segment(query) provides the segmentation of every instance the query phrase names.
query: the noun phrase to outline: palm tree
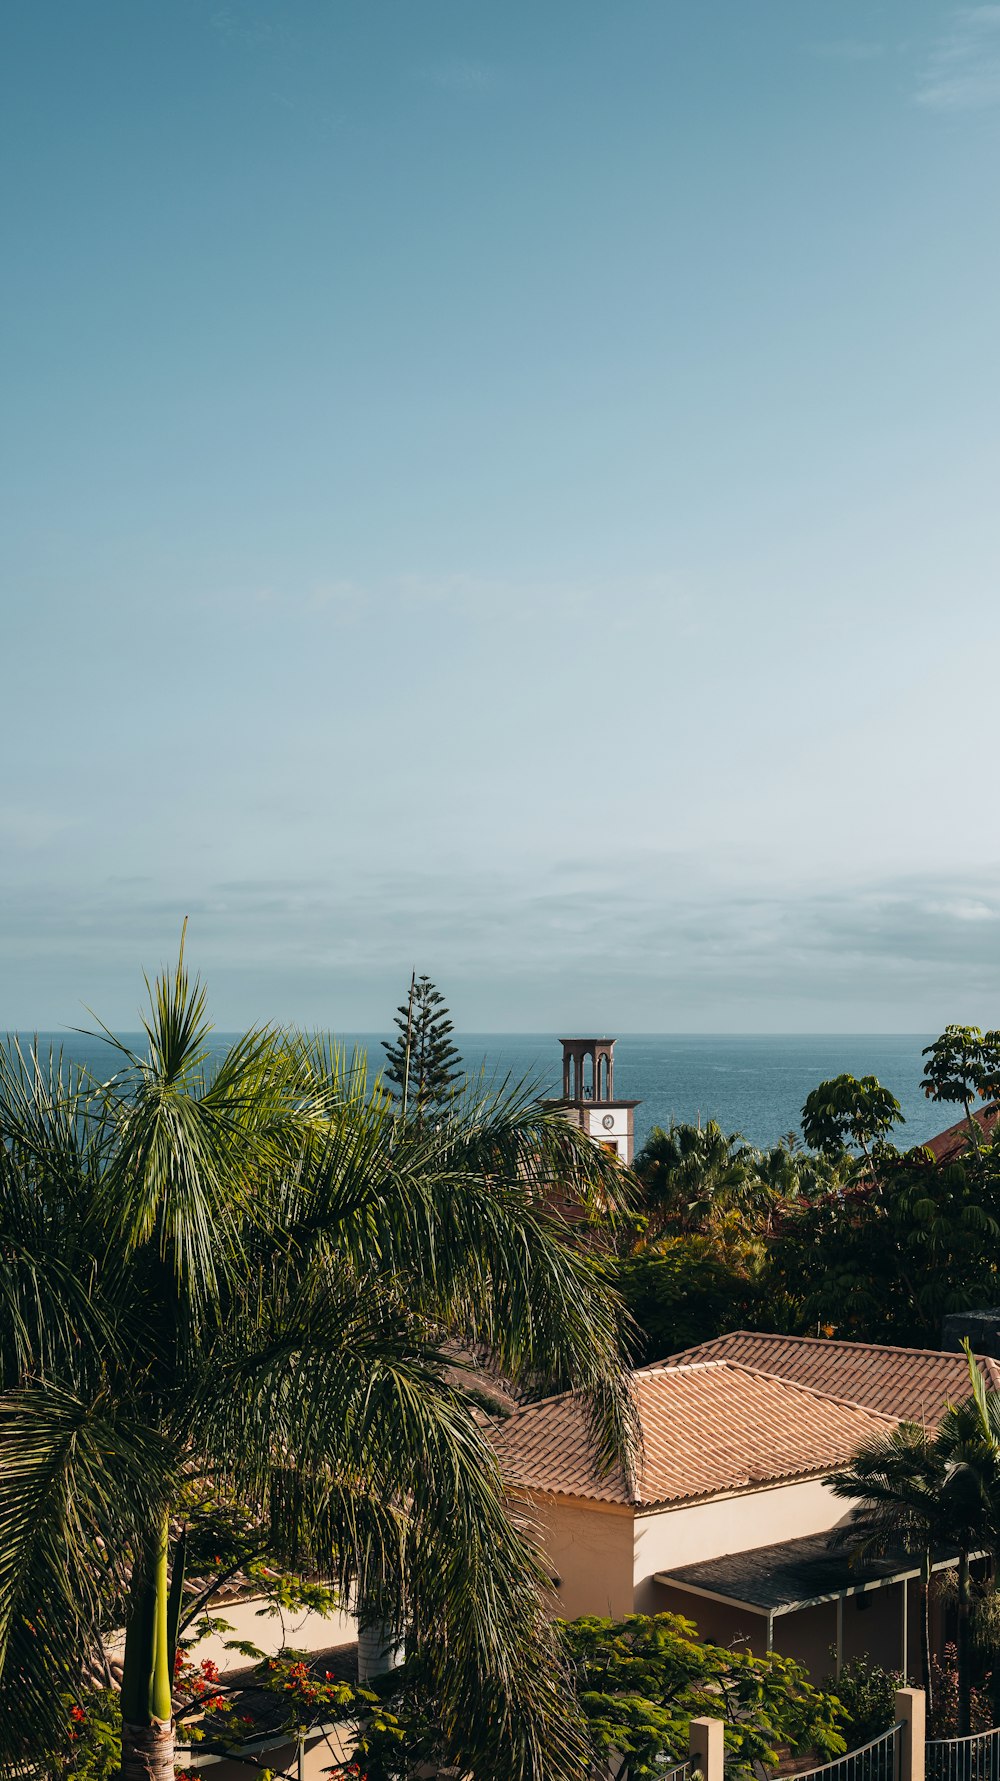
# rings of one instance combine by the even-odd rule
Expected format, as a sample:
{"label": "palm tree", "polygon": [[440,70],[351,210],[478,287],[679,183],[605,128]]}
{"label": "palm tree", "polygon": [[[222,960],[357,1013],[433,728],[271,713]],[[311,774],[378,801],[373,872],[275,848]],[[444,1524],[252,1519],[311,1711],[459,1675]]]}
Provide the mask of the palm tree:
{"label": "palm tree", "polygon": [[487,1357],[519,1390],[582,1389],[608,1462],[627,1454],[634,1433],[621,1356],[622,1311],[594,1264],[566,1243],[538,1188],[550,1180],[601,1208],[621,1203],[620,1171],[566,1121],[517,1090],[454,1107],[429,1131],[393,1116],[389,1098],[325,1044],[259,1029],[213,1057],[203,989],[188,979],[182,957],[176,970],[153,985],[143,1055],[116,1041],[120,1069],[103,1085],[54,1059],[0,1055],[0,1762],[13,1765],[58,1743],[65,1727],[61,1693],[74,1690],[108,1629],[125,1624],[122,1771],[125,1781],[171,1781],[175,1751],[170,1682],[184,1587],[184,1505],[199,1489],[245,1507],[270,1555],[329,1578],[376,1621],[406,1631],[454,1762],[500,1780],[577,1774],[583,1745],[561,1659],[540,1607],[546,1572],[509,1504],[487,1433],[453,1367],[454,1346]]}
{"label": "palm tree", "polygon": [[851,1542],[859,1556],[892,1556],[901,1550],[920,1560],[922,1677],[929,1705],[933,1705],[929,1639],[929,1590],[935,1549],[957,1551],[959,1735],[967,1735],[971,1727],[972,1659],[970,1622],[972,1607],[971,1563],[975,1553],[1000,1549],[1000,1396],[987,1392],[978,1368],[970,1352],[971,1399],[947,1411],[938,1429],[932,1435],[919,1424],[906,1422],[861,1449],[848,1468],[829,1479],[834,1493],[858,1503],[842,1538]]}
{"label": "palm tree", "polygon": [[840,1538],[859,1559],[895,1557],[901,1552],[920,1563],[920,1626],[921,1678],[929,1709],[933,1704],[929,1602],[934,1550],[950,1536],[945,1530],[941,1496],[946,1466],[932,1436],[919,1423],[903,1422],[896,1428],[861,1447],[849,1466],[827,1480],[834,1494],[857,1504]]}
{"label": "palm tree", "polygon": [[655,1127],[634,1160],[634,1172],[643,1185],[653,1232],[669,1225],[681,1230],[701,1229],[720,1214],[743,1205],[754,1189],[757,1154],[739,1133],[726,1134],[715,1120],[706,1121],[705,1127],[673,1122],[668,1130]]}
{"label": "palm tree", "polygon": [[950,1539],[959,1549],[957,1584],[957,1647],[959,1678],[960,1736],[969,1733],[972,1656],[972,1596],[970,1558],[975,1550],[989,1552],[995,1561],[1000,1549],[1000,1394],[988,1391],[968,1343],[965,1344],[973,1393],[964,1403],[948,1407],[935,1439],[947,1467],[946,1502],[951,1528]]}

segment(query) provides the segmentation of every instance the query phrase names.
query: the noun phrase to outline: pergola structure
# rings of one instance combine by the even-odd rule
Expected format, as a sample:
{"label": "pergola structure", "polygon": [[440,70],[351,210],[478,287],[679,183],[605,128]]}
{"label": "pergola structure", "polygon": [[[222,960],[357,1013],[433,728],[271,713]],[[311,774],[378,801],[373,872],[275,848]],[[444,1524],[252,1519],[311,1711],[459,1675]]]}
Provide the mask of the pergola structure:
{"label": "pergola structure", "polygon": [[[891,1558],[858,1560],[828,1532],[794,1539],[679,1566],[655,1574],[656,1584],[763,1618],[766,1625],[766,1651],[774,1648],[774,1628],[776,1619],[829,1603],[835,1604],[835,1673],[839,1678],[844,1660],[844,1610],[846,1601],[896,1586],[900,1588],[899,1621],[899,1670],[908,1674],[910,1653],[910,1583],[920,1579],[920,1565],[902,1552]],[[941,1571],[956,1566],[958,1553],[944,1552],[934,1557],[933,1571]]]}

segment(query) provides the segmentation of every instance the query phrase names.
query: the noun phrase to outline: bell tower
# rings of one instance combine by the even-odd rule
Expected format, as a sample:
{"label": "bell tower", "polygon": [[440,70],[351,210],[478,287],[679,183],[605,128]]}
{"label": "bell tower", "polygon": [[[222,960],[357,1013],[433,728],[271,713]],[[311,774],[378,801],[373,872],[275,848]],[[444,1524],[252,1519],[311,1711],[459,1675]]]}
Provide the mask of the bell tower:
{"label": "bell tower", "polygon": [[562,1101],[555,1104],[563,1106],[567,1116],[595,1142],[619,1157],[623,1164],[630,1167],[634,1152],[634,1110],[640,1103],[634,1100],[615,1099],[614,1090],[614,1039],[605,1037],[562,1038],[563,1062]]}

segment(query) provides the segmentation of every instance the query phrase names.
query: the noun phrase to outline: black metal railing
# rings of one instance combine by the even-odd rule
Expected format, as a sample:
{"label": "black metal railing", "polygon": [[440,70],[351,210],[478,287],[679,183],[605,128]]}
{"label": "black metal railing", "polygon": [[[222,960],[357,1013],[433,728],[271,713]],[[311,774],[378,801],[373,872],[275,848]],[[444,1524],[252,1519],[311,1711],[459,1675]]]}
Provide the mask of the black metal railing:
{"label": "black metal railing", "polygon": [[[886,1732],[863,1746],[821,1766],[792,1775],[787,1781],[898,1781],[898,1751],[902,1722],[898,1722]],[[942,1777],[942,1781],[950,1781],[950,1778]]]}
{"label": "black metal railing", "polygon": [[929,1740],[926,1744],[926,1781],[1000,1781],[1000,1727],[984,1732],[956,1739]]}

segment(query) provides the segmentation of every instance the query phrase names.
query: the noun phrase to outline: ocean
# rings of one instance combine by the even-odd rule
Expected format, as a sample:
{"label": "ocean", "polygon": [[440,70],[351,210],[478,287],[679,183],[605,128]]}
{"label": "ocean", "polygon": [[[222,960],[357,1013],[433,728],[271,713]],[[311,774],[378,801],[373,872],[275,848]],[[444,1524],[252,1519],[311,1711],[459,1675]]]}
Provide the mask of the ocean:
{"label": "ocean", "polygon": [[[921,1051],[936,1035],[802,1035],[643,1035],[620,1035],[615,1048],[615,1091],[621,1098],[639,1100],[634,1120],[639,1145],[654,1125],[711,1119],[759,1146],[769,1146],[798,1127],[804,1098],[820,1081],[846,1071],[856,1076],[873,1074],[896,1095],[906,1119],[893,1135],[901,1147],[923,1142],[961,1117],[961,1111],[928,1103],[920,1091]],[[542,1094],[558,1093],[561,1082],[561,1050],[557,1038],[545,1034],[455,1034],[466,1070],[475,1075],[483,1068],[488,1080],[526,1080]],[[41,1048],[53,1046],[103,1076],[114,1070],[114,1053],[103,1040],[66,1032],[39,1034]],[[364,1048],[373,1069],[382,1061],[382,1034],[339,1034],[342,1046]],[[135,1034],[122,1036],[139,1051],[142,1040]],[[221,1048],[229,1036],[221,1033],[213,1036]]]}

